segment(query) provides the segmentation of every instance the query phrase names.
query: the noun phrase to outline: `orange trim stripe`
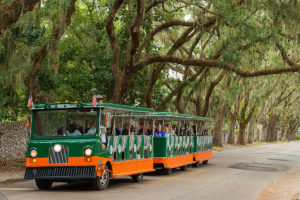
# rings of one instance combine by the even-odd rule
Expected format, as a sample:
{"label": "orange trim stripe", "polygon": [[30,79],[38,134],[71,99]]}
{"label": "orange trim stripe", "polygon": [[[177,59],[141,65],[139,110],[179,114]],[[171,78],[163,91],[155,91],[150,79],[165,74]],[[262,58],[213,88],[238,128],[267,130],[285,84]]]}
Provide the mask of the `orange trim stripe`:
{"label": "orange trim stripe", "polygon": [[195,161],[193,159],[193,154],[189,154],[185,155],[177,156],[165,158],[154,158],[154,163],[157,164],[163,164],[165,168],[174,168],[186,165],[195,163]]}
{"label": "orange trim stripe", "polygon": [[50,167],[69,166],[97,166],[98,164],[99,157],[97,156],[91,156],[91,161],[89,162],[85,159],[88,157],[69,157],[68,159],[68,163],[66,164],[49,164],[49,159],[47,158],[35,158],[36,160],[35,164],[33,161],[33,158],[26,158],[26,167]]}
{"label": "orange trim stripe", "polygon": [[213,158],[212,154],[212,150],[210,150],[208,151],[196,153],[193,154],[195,161],[200,162],[211,159]]}
{"label": "orange trim stripe", "polygon": [[[142,173],[154,171],[156,170],[153,167],[153,159],[151,158],[146,159],[130,160],[113,162],[113,159],[104,157],[92,156],[90,162],[87,161],[86,157],[69,157],[68,163],[66,164],[49,164],[49,159],[47,158],[35,158],[37,162],[33,163],[33,158],[26,158],[26,167],[55,167],[78,166],[95,166],[97,172],[97,176],[102,176],[104,171],[104,167],[107,162],[110,162],[112,166],[113,178],[118,177],[125,176]],[[99,160],[101,160],[101,165],[99,165]]]}

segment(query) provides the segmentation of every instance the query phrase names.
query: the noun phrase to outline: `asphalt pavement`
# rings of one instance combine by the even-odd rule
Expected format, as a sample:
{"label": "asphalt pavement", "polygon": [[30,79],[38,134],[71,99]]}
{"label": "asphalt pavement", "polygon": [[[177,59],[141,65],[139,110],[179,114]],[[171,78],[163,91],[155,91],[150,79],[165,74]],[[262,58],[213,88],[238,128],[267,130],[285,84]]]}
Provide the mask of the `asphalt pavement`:
{"label": "asphalt pavement", "polygon": [[214,153],[215,158],[206,165],[201,165],[197,168],[190,168],[186,171],[175,170],[171,175],[161,175],[157,173],[146,174],[142,183],[133,183],[130,177],[126,177],[112,180],[108,189],[104,191],[95,191],[86,184],[77,184],[55,183],[50,190],[43,191],[37,189],[33,180],[25,180],[20,177],[0,181],[0,200],[5,199],[12,200],[16,199],[35,200],[47,199],[52,200],[69,199],[67,200],[112,199],[133,200],[138,199],[149,200],[169,199],[222,200],[289,200],[295,198],[300,192],[300,142],[288,142],[290,143],[271,144],[252,147],[228,147],[223,151]]}

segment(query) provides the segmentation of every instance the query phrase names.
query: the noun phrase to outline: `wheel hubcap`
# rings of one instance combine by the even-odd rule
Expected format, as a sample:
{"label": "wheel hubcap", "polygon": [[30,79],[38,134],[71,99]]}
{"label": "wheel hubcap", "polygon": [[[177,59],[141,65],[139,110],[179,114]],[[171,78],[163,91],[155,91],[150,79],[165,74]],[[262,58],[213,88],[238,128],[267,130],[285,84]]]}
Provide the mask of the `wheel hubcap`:
{"label": "wheel hubcap", "polygon": [[106,171],[104,171],[104,175],[101,177],[100,178],[100,183],[101,185],[105,185],[107,183],[108,179],[108,172]]}

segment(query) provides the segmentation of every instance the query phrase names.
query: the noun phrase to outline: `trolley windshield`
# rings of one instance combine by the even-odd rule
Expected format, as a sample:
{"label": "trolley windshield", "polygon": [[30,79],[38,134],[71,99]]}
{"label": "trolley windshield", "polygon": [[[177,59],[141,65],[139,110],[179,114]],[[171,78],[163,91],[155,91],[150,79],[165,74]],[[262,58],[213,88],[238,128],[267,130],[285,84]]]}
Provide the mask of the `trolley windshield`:
{"label": "trolley windshield", "polygon": [[95,109],[86,108],[82,109],[74,109],[58,110],[54,110],[36,111],[34,118],[34,136],[41,137],[49,137],[80,136],[95,135],[97,131],[97,112]]}

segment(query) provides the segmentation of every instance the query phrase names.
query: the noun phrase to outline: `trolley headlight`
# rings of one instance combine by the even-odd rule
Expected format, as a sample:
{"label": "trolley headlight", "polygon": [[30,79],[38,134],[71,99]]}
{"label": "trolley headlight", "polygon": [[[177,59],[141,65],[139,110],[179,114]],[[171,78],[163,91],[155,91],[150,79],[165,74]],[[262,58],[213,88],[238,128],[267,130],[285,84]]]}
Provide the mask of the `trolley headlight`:
{"label": "trolley headlight", "polygon": [[37,157],[37,151],[34,149],[30,151],[30,156],[33,158]]}
{"label": "trolley headlight", "polygon": [[54,151],[58,153],[59,152],[62,150],[62,146],[59,144],[55,144],[54,147]]}
{"label": "trolley headlight", "polygon": [[86,148],[84,152],[85,156],[91,156],[92,154],[92,149],[90,148]]}

